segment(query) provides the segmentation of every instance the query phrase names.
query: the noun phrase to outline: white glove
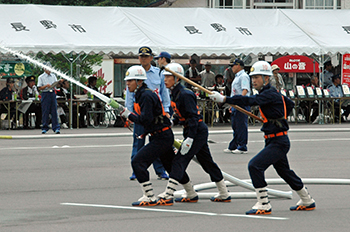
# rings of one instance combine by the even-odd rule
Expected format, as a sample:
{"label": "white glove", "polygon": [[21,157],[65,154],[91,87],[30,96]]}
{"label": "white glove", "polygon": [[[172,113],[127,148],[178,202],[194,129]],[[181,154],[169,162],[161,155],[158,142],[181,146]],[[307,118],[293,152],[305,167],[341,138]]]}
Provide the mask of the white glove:
{"label": "white glove", "polygon": [[209,97],[212,101],[220,103],[223,103],[225,100],[225,96],[222,95],[218,92],[217,91],[213,91],[212,94],[209,95]]}
{"label": "white glove", "polygon": [[193,141],[193,139],[189,137],[187,137],[183,142],[180,148],[180,151],[181,155],[186,155],[189,151],[192,145]]}
{"label": "white glove", "polygon": [[121,116],[127,119],[131,112],[125,107],[124,106],[120,113],[120,117]]}

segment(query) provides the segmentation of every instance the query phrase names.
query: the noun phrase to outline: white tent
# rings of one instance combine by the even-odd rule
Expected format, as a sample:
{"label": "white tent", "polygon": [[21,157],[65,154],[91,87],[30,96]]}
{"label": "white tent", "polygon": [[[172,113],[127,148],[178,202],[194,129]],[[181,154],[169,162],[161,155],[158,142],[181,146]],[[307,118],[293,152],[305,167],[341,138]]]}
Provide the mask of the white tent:
{"label": "white tent", "polygon": [[104,7],[51,6],[43,5],[0,5],[0,45],[26,53],[31,52],[62,52],[120,54],[137,54],[139,47],[146,45],[151,47],[155,53],[165,50],[172,54],[192,54],[214,56],[237,54],[263,54],[272,53],[304,54],[345,53],[350,52],[350,36],[343,27],[350,26],[350,10],[327,11],[323,10],[282,10],[278,9],[262,10],[239,10],[196,8],[138,8]]}

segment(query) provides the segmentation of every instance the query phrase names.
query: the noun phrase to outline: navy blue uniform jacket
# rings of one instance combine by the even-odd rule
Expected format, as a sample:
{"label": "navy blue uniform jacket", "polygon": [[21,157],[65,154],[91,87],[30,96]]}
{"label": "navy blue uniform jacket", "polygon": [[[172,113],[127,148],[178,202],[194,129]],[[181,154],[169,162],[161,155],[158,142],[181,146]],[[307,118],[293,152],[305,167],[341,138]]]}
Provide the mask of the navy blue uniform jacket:
{"label": "navy blue uniform jacket", "polygon": [[[143,126],[145,130],[145,134],[146,134],[158,131],[165,127],[171,126],[171,122],[163,113],[163,107],[160,100],[158,96],[155,92],[148,88],[144,82],[143,84],[137,91],[135,95],[135,104],[139,106],[140,111],[136,114],[135,113],[131,113],[128,118],[135,123],[139,124]],[[138,111],[136,105],[135,109],[136,113]]]}
{"label": "navy blue uniform jacket", "polygon": [[173,88],[171,95],[171,105],[175,113],[173,123],[174,121],[174,125],[179,124],[185,126],[184,137],[189,137],[194,139],[199,129],[203,129],[203,125],[206,127],[202,120],[202,116],[198,110],[197,101],[196,95],[190,90],[185,88],[180,83]]}
{"label": "navy blue uniform jacket", "polygon": [[[287,131],[289,128],[287,121],[284,117],[285,113],[283,98],[286,106],[286,115],[288,116],[292,110],[294,106],[294,102],[288,98],[279,93],[276,89],[269,84],[268,84],[261,89],[258,95],[248,96],[235,96],[226,98],[226,103],[238,105],[247,105],[251,106],[258,105],[265,116],[268,120],[268,122],[264,123],[261,129],[265,134],[274,134],[280,132]],[[275,121],[281,122],[279,126]]]}

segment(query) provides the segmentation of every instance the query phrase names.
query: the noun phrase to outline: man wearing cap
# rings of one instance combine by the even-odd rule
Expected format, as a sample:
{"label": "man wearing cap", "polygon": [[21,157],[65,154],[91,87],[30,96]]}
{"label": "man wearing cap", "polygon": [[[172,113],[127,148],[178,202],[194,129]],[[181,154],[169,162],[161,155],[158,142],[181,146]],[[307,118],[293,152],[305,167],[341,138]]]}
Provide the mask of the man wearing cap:
{"label": "man wearing cap", "polygon": [[159,67],[167,66],[171,61],[171,55],[167,52],[161,52],[158,57],[157,55],[154,59],[157,60]]}
{"label": "man wearing cap", "polygon": [[198,74],[201,76],[201,80],[202,84],[201,85],[205,87],[211,87],[215,85],[215,76],[214,72],[211,71],[211,62],[207,61],[205,64],[205,70],[202,71]]}
{"label": "man wearing cap", "polygon": [[[38,84],[38,90],[42,91],[41,97],[42,117],[42,134],[46,134],[48,132],[49,128],[49,119],[50,121],[49,115],[51,115],[52,125],[52,130],[53,130],[55,134],[60,134],[60,126],[58,122],[57,108],[57,104],[55,90],[50,86],[57,81],[57,79],[56,75],[49,70],[44,68],[44,73],[39,76],[37,86]],[[51,68],[51,66],[50,62],[43,63],[50,68]]]}
{"label": "man wearing cap", "polygon": [[224,72],[224,78],[225,84],[229,89],[230,91],[228,96],[230,96],[231,90],[231,86],[233,81],[235,77],[235,75],[232,70],[232,67],[235,60],[235,58],[231,58],[229,62],[229,68],[228,66]]}
{"label": "man wearing cap", "polygon": [[[146,74],[147,78],[145,81],[148,87],[157,93],[162,103],[167,116],[170,118],[169,112],[170,102],[170,96],[168,91],[165,86],[164,82],[164,78],[160,73],[160,69],[151,65],[151,61],[153,60],[153,56],[151,48],[144,46],[139,48],[139,60],[142,67],[146,70]],[[131,160],[137,153],[145,144],[145,138],[138,139],[137,137],[144,134],[144,128],[142,125],[134,124],[133,137],[133,146]],[[153,166],[157,175],[159,179],[166,180],[169,178],[160,160],[156,159],[153,163]],[[134,107],[135,97],[135,93],[130,92],[127,88],[126,95],[125,105],[131,112],[135,111]],[[134,180],[138,177],[133,173],[130,178],[130,180]]]}
{"label": "man wearing cap", "polygon": [[[0,99],[4,101],[10,101],[15,99],[12,99],[14,92],[15,94],[16,89],[14,88],[14,84],[15,82],[13,78],[7,78],[6,83],[6,87],[3,88],[0,92]],[[16,110],[16,103],[10,103],[10,118],[12,119],[15,114]],[[7,109],[6,112],[7,114]]]}
{"label": "man wearing cap", "polygon": [[1,100],[3,100],[8,101],[13,100],[12,97],[12,95],[15,91],[14,84],[15,82],[13,78],[7,78],[6,83],[6,87],[3,88],[0,92],[0,96]]}
{"label": "man wearing cap", "polygon": [[271,66],[273,75],[271,76],[269,81],[271,85],[271,86],[275,87],[279,93],[285,86],[282,76],[278,73],[280,69],[278,65],[275,64]]}
{"label": "man wearing cap", "polygon": [[328,88],[328,86],[332,85],[332,76],[334,75],[332,71],[333,67],[331,61],[328,61],[324,63],[324,70],[321,75],[321,80],[324,87],[324,88]]}
{"label": "man wearing cap", "polygon": [[[21,99],[26,100],[37,100],[39,95],[38,89],[35,85],[35,76],[31,75],[33,76],[27,76],[25,80],[27,84],[27,86],[22,89],[20,95]],[[35,113],[35,119],[36,117],[35,123],[35,127],[36,129],[40,129],[41,119],[42,115],[41,108],[40,104],[33,102],[25,113],[24,115],[23,124],[24,128],[28,128],[29,114],[30,113]]]}
{"label": "man wearing cap", "polygon": [[[248,152],[247,148],[248,136],[248,116],[233,108],[230,109],[232,110],[231,117],[231,124],[233,131],[233,139],[229,144],[228,148],[223,151],[229,153],[240,154],[244,154]],[[250,79],[244,70],[244,63],[241,59],[236,59],[233,63],[232,70],[235,74],[235,78],[232,83],[231,92],[231,96],[240,96],[238,95],[246,96],[250,96]],[[245,110],[250,111],[250,106],[242,106]]]}

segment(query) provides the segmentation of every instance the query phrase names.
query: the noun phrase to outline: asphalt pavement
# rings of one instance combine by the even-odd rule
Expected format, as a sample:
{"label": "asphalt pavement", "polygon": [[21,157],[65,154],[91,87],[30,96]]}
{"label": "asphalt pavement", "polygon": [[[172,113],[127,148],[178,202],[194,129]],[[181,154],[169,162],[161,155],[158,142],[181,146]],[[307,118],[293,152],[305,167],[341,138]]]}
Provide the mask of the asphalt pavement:
{"label": "asphalt pavement", "polygon": [[[298,201],[297,193],[293,193],[293,199],[271,198],[272,215],[251,217],[244,214],[255,204],[256,199],[233,199],[231,203],[214,203],[202,198],[195,204],[176,203],[172,206],[138,208],[130,205],[142,195],[138,182],[128,180],[131,173],[130,158],[132,143],[131,132],[126,128],[111,128],[101,129],[62,129],[60,135],[55,135],[52,131],[42,136],[40,130],[0,130],[0,173],[1,177],[0,188],[0,232],[35,231],[35,232],[60,231],[286,231],[349,231],[350,202],[348,197],[350,190],[350,185],[307,184],[310,193],[316,201],[317,210],[306,212],[292,212],[288,209]],[[323,179],[350,179],[350,158],[349,153],[350,123],[322,125],[290,124],[291,129],[289,135],[292,145],[288,156],[291,167],[302,179],[314,178]],[[249,179],[247,165],[249,161],[265,145],[259,126],[249,126],[249,153],[241,155],[223,153],[232,137],[230,126],[226,124],[210,128],[209,144],[214,160],[222,170],[240,179]],[[194,185],[210,182],[209,176],[193,161],[188,168],[188,172]],[[166,181],[158,180],[151,166],[149,172],[156,194],[165,191]],[[273,179],[280,178],[271,166],[266,173],[266,178]],[[271,188],[290,192],[289,186],[285,185],[268,185]],[[229,187],[230,192],[252,192],[241,187]],[[181,127],[174,127],[176,138],[181,139]],[[216,192],[215,188],[203,192]]]}

